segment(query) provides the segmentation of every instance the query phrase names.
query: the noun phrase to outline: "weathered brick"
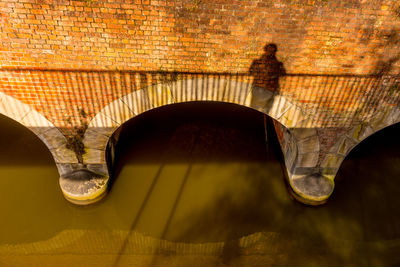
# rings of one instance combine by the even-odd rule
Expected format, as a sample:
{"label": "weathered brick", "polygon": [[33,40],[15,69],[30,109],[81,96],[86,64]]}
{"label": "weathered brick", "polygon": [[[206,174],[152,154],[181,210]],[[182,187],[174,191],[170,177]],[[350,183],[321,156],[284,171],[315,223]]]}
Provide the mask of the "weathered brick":
{"label": "weathered brick", "polygon": [[[0,65],[17,68],[61,68],[129,70],[153,71],[162,68],[172,71],[191,71],[241,73],[248,72],[252,62],[262,55],[264,45],[273,41],[278,47],[277,55],[288,73],[325,74],[367,74],[384,72],[399,73],[399,63],[390,61],[389,55],[395,55],[399,51],[398,32],[398,19],[394,13],[395,1],[387,1],[382,5],[375,6],[365,1],[357,7],[351,0],[332,2],[329,7],[321,7],[305,0],[301,0],[284,5],[279,2],[272,5],[251,1],[203,1],[196,5],[191,3],[180,7],[173,1],[161,1],[137,0],[129,2],[111,0],[106,2],[69,1],[47,4],[38,4],[34,1],[0,0],[2,7],[0,30],[2,42]],[[312,86],[296,82],[287,77],[279,92],[290,97],[316,114],[315,119],[321,124],[343,125],[345,118],[353,116],[361,98],[370,99],[367,91],[353,93],[352,80],[341,81],[331,80],[334,91],[325,90],[327,82],[315,82]],[[83,103],[83,96],[74,96],[72,102],[60,106],[60,110],[52,112],[42,111],[59,123],[68,108]],[[93,99],[87,98],[94,112],[115,96],[109,96],[99,104]],[[83,87],[87,97],[99,88],[93,85],[92,81]],[[8,94],[17,94],[17,85],[3,85]],[[29,98],[30,103],[39,109],[43,103],[41,99]],[[75,87],[59,86],[67,92]],[[17,52],[24,52],[22,56],[16,56]],[[40,90],[34,85],[30,90]],[[41,90],[53,90],[42,86]],[[343,115],[346,111],[353,115]]]}

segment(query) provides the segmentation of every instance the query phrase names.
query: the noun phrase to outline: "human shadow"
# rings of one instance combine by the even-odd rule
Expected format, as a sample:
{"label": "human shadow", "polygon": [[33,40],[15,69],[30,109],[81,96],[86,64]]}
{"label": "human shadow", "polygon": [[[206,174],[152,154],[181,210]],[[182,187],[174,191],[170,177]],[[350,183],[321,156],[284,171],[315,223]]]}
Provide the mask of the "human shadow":
{"label": "human shadow", "polygon": [[251,106],[255,108],[264,112],[268,113],[273,103],[275,95],[279,94],[279,78],[285,75],[286,71],[283,65],[283,63],[278,60],[276,56],[276,53],[278,49],[276,44],[272,43],[267,43],[264,47],[264,54],[259,58],[254,60],[251,65],[249,69],[249,74],[253,77]]}
{"label": "human shadow", "polygon": [[249,70],[250,74],[254,77],[253,83],[253,87],[258,87],[270,91],[274,93],[279,92],[279,77],[285,75],[286,71],[283,65],[283,63],[278,60],[276,56],[277,48],[277,44],[269,43],[264,46],[264,54],[260,58],[253,61],[251,66]]}
{"label": "human shadow", "polygon": [[[250,76],[253,76],[252,92],[251,105],[254,108],[267,114],[268,114],[274,103],[275,97],[279,92],[279,78],[287,73],[283,65],[283,63],[278,60],[276,56],[277,49],[277,45],[273,43],[267,43],[264,47],[264,54],[259,58],[253,61],[249,69]],[[266,126],[265,124],[265,130],[269,130]]]}

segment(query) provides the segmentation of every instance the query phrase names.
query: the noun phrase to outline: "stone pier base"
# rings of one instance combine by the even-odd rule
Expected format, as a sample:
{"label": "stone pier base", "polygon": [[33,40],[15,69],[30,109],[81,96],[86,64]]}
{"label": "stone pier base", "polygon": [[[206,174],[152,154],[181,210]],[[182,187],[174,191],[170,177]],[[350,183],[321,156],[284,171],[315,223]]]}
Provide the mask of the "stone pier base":
{"label": "stone pier base", "polygon": [[60,174],[59,183],[64,196],[69,202],[80,205],[88,205],[99,201],[107,194],[109,181],[109,176],[107,172],[104,172],[104,166],[76,164],[63,164],[59,166]]}
{"label": "stone pier base", "polygon": [[284,158],[285,174],[290,193],[299,201],[305,204],[312,205],[317,205],[324,204],[332,193],[334,188],[334,180],[322,174],[323,170],[320,165],[320,143],[318,133],[315,128],[298,128],[290,130],[286,128],[276,121],[274,121],[274,125]]}

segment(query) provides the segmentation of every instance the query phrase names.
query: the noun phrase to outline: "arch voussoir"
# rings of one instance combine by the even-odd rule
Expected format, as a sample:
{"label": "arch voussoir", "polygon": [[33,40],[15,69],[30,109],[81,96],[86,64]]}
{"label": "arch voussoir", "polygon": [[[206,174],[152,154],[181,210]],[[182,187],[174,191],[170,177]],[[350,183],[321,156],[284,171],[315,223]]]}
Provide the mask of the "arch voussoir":
{"label": "arch voussoir", "polygon": [[0,100],[0,113],[24,125],[21,121],[25,115],[26,116],[29,112],[29,111],[33,110],[30,106],[20,101],[13,97],[0,92],[1,97]]}
{"label": "arch voussoir", "polygon": [[276,119],[275,117],[271,116],[272,114],[271,115],[269,111],[272,103],[274,99],[274,94],[271,92],[262,88],[257,87],[253,87],[250,93],[249,93],[245,102],[248,107],[252,108],[272,117]]}
{"label": "arch voussoir", "polygon": [[143,89],[142,90],[145,94],[147,97],[149,104],[150,108],[154,108],[174,103],[175,101],[172,94],[169,83],[165,84],[161,83],[159,83]]}
{"label": "arch voussoir", "polygon": [[153,107],[149,99],[148,95],[144,89],[140,89],[133,92],[118,99],[116,103],[118,104],[125,105],[136,115],[140,114],[148,110],[153,108]]}
{"label": "arch voussoir", "polygon": [[280,122],[286,127],[286,125],[279,119],[294,105],[284,97],[279,95],[275,95],[273,98],[273,102],[272,100],[269,108],[268,115]]}
{"label": "arch voussoir", "polygon": [[171,95],[175,103],[178,103],[194,101],[223,101],[224,94],[225,88],[227,84],[227,80],[223,79],[195,78],[187,79],[174,81],[170,85],[170,89]]}
{"label": "arch voussoir", "polygon": [[251,87],[252,87],[250,83],[239,81],[236,79],[232,79],[227,81],[224,92],[223,98],[223,102],[227,102],[242,105],[246,105],[246,100],[251,91]]}

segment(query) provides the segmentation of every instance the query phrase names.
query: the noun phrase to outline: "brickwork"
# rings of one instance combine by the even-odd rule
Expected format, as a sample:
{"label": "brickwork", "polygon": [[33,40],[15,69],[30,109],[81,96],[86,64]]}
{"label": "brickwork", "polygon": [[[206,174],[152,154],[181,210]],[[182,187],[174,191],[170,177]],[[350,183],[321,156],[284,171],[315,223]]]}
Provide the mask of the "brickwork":
{"label": "brickwork", "polygon": [[366,74],[382,71],[382,67],[398,69],[396,54],[398,50],[400,20],[397,1],[380,0],[370,1],[347,0],[343,1],[323,0],[237,1],[225,0],[184,0],[84,1],[17,0],[0,2],[1,34],[1,66],[10,66],[84,69],[130,69],[155,70],[159,69],[185,71],[189,70],[242,72],[248,69],[252,61],[259,56],[265,43],[272,42],[277,44],[283,62],[288,72],[323,73],[347,73]]}
{"label": "brickwork", "polygon": [[[265,43],[275,43],[278,48],[278,57],[288,73],[361,74],[398,73],[400,32],[399,4],[395,1],[358,1],[354,0],[338,1],[318,0],[244,1],[176,0],[152,1],[148,0],[122,1],[54,1],[25,0],[21,1],[0,1],[0,66],[18,68],[91,69],[131,70],[154,71],[159,70],[209,72],[247,72],[252,62],[262,55]],[[9,87],[16,92],[8,92],[29,104],[42,101],[40,85],[46,86],[46,93],[53,84],[43,85],[43,74],[22,76],[18,73],[13,75],[6,73],[5,78],[12,77],[12,81],[2,80],[2,90]],[[74,90],[73,94],[90,94],[83,89],[98,90],[87,84],[79,85],[79,91]],[[78,102],[82,100],[72,98],[59,105],[68,105],[69,101]],[[53,93],[72,94],[64,89]],[[71,75],[69,82],[73,84],[78,80]],[[48,93],[47,97],[51,102],[52,96]],[[38,109],[44,103],[36,103]]]}
{"label": "brickwork", "polygon": [[[178,71],[243,73],[248,71],[253,61],[261,56],[265,43],[275,43],[279,49],[277,55],[287,73],[352,74],[395,74],[399,71],[400,14],[400,4],[395,1],[360,1],[352,0],[340,1],[318,0],[244,1],[176,0],[152,1],[148,0],[122,1],[74,1],[17,0],[11,1],[0,1],[0,67],[19,69],[91,69],[158,71]],[[73,122],[79,111],[95,91],[98,95],[100,88],[104,98],[92,103],[93,109],[86,112],[92,113],[120,95],[109,87],[98,88],[99,76],[94,75],[95,85],[88,82],[86,73],[48,73],[38,72],[10,73],[1,73],[1,90],[36,108],[57,125],[62,127],[68,113],[72,115]],[[338,97],[345,99],[352,97],[348,86],[336,86],[334,95],[326,86],[325,91],[314,88],[310,93],[309,84],[296,85],[286,89],[286,93],[301,101],[323,105],[321,98],[329,93],[335,97],[328,106],[334,110]],[[65,94],[64,99],[56,99],[59,94]],[[78,106],[67,110],[62,108],[72,105]],[[45,112],[53,106],[55,110]],[[107,77],[103,77],[108,84]]]}

